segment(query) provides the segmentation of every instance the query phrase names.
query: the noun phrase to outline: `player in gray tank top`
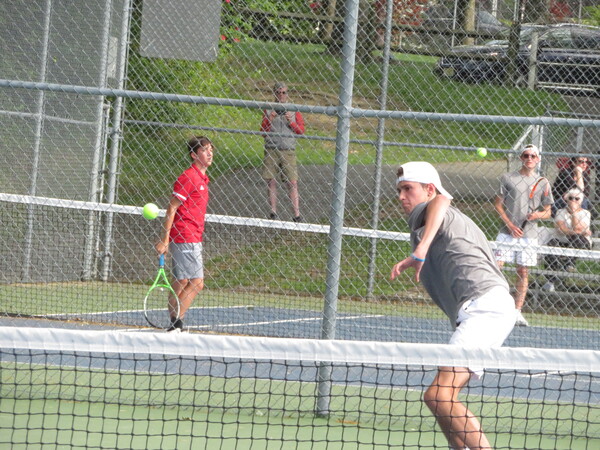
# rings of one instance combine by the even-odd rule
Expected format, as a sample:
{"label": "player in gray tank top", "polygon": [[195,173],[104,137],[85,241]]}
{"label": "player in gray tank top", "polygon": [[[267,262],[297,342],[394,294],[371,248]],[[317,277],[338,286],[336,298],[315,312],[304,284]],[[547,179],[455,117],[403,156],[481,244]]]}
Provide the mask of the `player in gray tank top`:
{"label": "player in gray tank top", "polygon": [[[508,283],[497,266],[492,250],[484,234],[473,221],[457,209],[449,205],[453,197],[443,188],[437,170],[428,162],[409,162],[400,167],[397,181],[398,197],[404,211],[408,217],[412,254],[394,266],[391,273],[392,280],[409,268],[415,268],[415,279],[421,282],[433,300],[448,316],[454,329],[450,344],[467,346],[488,347],[500,347],[515,325],[514,302],[509,292]],[[435,416],[452,448],[491,448],[478,420],[458,398],[459,392],[468,382],[473,374],[476,378],[484,369],[469,367],[440,367],[433,382],[424,394],[424,401]]]}

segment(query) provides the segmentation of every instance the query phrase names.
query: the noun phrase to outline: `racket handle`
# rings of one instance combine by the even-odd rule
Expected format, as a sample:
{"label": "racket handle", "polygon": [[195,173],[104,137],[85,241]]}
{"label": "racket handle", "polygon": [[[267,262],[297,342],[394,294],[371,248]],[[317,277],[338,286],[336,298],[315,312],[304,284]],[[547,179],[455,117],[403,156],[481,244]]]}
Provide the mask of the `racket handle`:
{"label": "racket handle", "polygon": [[160,254],[159,259],[159,265],[160,267],[164,267],[164,260],[165,262],[164,254]]}

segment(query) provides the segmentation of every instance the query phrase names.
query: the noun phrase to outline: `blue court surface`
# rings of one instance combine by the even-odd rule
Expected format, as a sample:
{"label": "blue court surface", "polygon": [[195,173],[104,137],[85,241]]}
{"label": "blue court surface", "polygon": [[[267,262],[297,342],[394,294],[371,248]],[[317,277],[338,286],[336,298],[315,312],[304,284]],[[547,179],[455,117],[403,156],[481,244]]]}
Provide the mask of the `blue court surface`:
{"label": "blue court surface", "polygon": [[[185,330],[191,332],[205,332],[223,334],[319,339],[321,335],[322,320],[320,312],[307,310],[266,307],[255,307],[251,305],[241,305],[232,307],[193,307],[188,311],[184,321]],[[449,321],[445,319],[418,318],[394,315],[340,314],[336,318],[334,339],[343,340],[384,341],[419,343],[447,343],[452,332]],[[85,314],[73,314],[53,315],[50,319],[16,318],[0,319],[0,325],[9,326],[34,326],[89,329],[124,329],[158,331],[148,327],[141,310],[131,310]],[[600,333],[595,330],[576,328],[565,328],[546,326],[531,326],[529,327],[515,327],[504,345],[514,347],[593,349],[600,348]]]}

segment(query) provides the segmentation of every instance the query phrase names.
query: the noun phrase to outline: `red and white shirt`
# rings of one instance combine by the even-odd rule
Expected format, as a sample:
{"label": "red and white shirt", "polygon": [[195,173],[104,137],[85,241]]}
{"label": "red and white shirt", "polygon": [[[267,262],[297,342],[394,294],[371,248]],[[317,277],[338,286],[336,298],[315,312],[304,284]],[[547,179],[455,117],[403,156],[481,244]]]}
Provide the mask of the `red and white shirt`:
{"label": "red and white shirt", "polygon": [[172,242],[179,243],[197,243],[202,242],[205,222],[205,218],[209,197],[209,191],[208,187],[209,179],[207,175],[202,173],[198,167],[193,165],[181,174],[174,184],[173,195],[183,202],[179,207],[176,212],[174,220],[170,233],[170,238]]}

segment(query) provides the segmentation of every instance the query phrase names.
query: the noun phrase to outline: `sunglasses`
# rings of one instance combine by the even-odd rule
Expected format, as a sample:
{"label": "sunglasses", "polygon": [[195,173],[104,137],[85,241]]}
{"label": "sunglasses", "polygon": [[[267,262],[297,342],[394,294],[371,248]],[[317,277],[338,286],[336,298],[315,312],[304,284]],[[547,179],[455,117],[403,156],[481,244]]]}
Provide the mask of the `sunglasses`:
{"label": "sunglasses", "polygon": [[275,92],[278,96],[279,95],[287,94],[287,91],[283,90],[285,91],[277,91]]}
{"label": "sunglasses", "polygon": [[580,164],[583,163],[587,164],[591,163],[587,160],[576,160],[576,163]]}
{"label": "sunglasses", "polygon": [[568,196],[567,199],[569,201],[580,201],[581,199],[580,197],[570,196]]}
{"label": "sunglasses", "polygon": [[523,153],[521,156],[522,159],[535,159],[538,157],[536,156],[538,155],[534,154]]}

